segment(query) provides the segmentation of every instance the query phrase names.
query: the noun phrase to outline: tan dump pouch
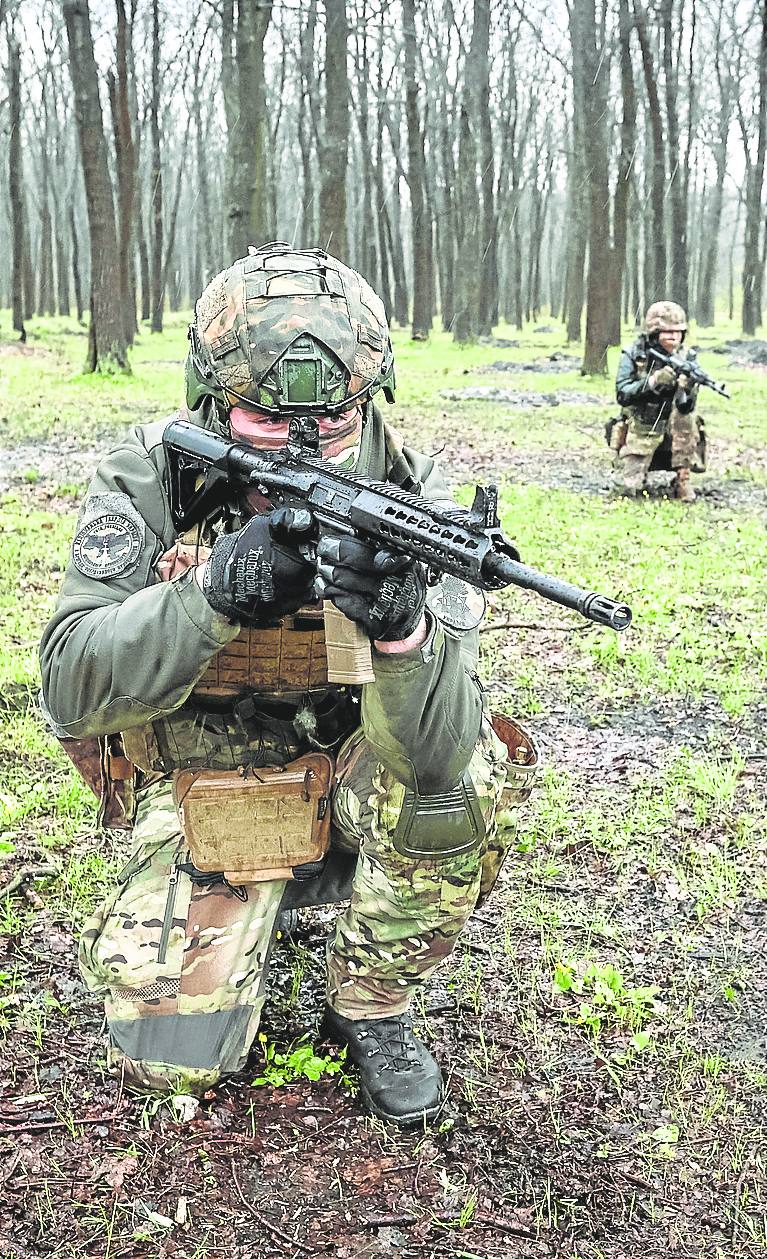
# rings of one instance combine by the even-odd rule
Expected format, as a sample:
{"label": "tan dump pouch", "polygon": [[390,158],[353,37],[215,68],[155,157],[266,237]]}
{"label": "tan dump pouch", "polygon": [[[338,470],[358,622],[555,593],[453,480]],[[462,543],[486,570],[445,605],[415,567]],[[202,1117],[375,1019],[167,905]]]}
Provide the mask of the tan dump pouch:
{"label": "tan dump pouch", "polygon": [[330,843],[330,788],[334,765],[328,754],[312,752],[283,766],[250,770],[247,775],[239,771],[182,770],[173,775],[174,800],[193,863],[201,872],[223,872],[226,879],[232,884],[299,878],[308,874],[300,868],[323,860]]}
{"label": "tan dump pouch", "polygon": [[512,808],[528,799],[539,768],[540,759],[537,744],[531,735],[510,719],[500,714],[492,714],[492,725],[497,735],[506,746],[508,753],[506,785],[503,789],[500,802],[500,809]]}

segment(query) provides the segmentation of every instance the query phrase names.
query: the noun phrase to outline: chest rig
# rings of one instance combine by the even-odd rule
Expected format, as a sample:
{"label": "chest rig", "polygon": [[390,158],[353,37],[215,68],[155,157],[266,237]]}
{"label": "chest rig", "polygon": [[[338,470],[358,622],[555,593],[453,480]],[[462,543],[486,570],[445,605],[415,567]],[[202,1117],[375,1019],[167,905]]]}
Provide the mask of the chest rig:
{"label": "chest rig", "polygon": [[[312,749],[331,749],[359,722],[357,691],[329,684],[325,626],[321,605],[310,605],[266,627],[245,627],[211,659],[208,669],[195,684],[187,701],[177,711],[121,734],[127,757],[147,774],[165,774],[184,769],[228,770],[284,765]],[[187,533],[157,562],[156,573],[160,580],[177,580],[186,570],[207,558],[210,548]]]}

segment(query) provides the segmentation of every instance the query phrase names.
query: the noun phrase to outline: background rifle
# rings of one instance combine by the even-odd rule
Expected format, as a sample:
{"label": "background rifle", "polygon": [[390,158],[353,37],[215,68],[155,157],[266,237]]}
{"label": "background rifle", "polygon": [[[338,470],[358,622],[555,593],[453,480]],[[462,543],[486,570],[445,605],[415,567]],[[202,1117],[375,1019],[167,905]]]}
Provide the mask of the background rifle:
{"label": "background rifle", "polygon": [[[403,553],[423,563],[433,584],[441,574],[450,574],[486,591],[514,584],[574,610],[590,620],[622,632],[632,621],[629,606],[520,564],[518,551],[499,529],[496,486],[478,487],[470,510],[419,497],[400,488],[337,469],[320,458],[318,422],[313,416],[291,419],[287,447],[275,452],[257,451],[248,446],[229,441],[183,420],[170,421],[162,439],[170,457],[172,514],[178,529],[188,529],[224,506],[231,482],[262,491],[275,505],[299,503],[309,509],[321,533],[343,534]],[[204,483],[198,487],[200,471],[204,472]]]}
{"label": "background rifle", "polygon": [[686,375],[692,384],[708,387],[721,396],[729,399],[730,395],[724,385],[716,382],[695,363],[677,354],[668,354],[652,344],[648,348],[648,357],[662,366],[670,366],[677,376]]}

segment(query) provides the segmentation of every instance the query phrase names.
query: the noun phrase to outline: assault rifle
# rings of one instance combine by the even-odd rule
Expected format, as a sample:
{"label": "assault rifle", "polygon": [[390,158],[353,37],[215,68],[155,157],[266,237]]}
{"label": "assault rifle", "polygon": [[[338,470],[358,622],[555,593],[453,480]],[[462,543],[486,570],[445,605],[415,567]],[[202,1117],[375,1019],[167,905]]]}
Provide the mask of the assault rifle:
{"label": "assault rifle", "polygon": [[692,384],[707,387],[723,397],[729,399],[730,395],[724,385],[716,382],[695,363],[677,354],[668,354],[656,346],[648,345],[648,354],[650,359],[663,366],[671,367],[677,376],[686,375]]}
{"label": "assault rifle", "polygon": [[632,623],[630,607],[602,595],[582,589],[520,563],[518,551],[499,529],[497,487],[478,487],[470,511],[430,500],[392,485],[342,471],[320,459],[318,422],[313,416],[290,420],[288,443],[282,451],[264,452],[225,439],[186,421],[170,421],[162,439],[170,458],[172,515],[179,530],[190,528],[223,507],[232,482],[261,491],[275,504],[300,503],[309,509],[321,532],[353,536],[406,554],[425,564],[431,582],[449,573],[476,587],[491,591],[513,584],[574,610],[590,620],[622,632]]}

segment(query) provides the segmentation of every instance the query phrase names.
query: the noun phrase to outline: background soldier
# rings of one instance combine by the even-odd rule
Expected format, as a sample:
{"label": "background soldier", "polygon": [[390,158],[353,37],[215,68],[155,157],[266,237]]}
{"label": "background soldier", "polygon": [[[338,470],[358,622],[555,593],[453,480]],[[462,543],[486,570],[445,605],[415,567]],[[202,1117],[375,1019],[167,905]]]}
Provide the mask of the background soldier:
{"label": "background soldier", "polygon": [[[313,521],[304,509],[275,508],[256,491],[222,485],[219,506],[183,536],[174,525],[163,421],[136,428],[100,465],[81,511],[70,565],[41,648],[44,704],[60,735],[77,740],[121,732],[121,748],[139,769],[131,857],[114,895],[87,925],[81,944],[80,965],[90,988],[105,995],[112,1065],[138,1086],[199,1092],[243,1064],[258,1027],[273,929],[281,908],[338,899],[345,859],[351,900],[328,945],[328,986],[324,1030],[359,1065],[364,1100],[376,1114],[406,1125],[436,1114],[443,1098],[440,1069],[406,1018],[412,995],[450,952],[481,891],[492,886],[505,850],[496,833],[496,810],[507,780],[508,750],[493,730],[476,673],[478,614],[466,619],[466,601],[452,600],[459,614],[453,625],[431,609],[420,564],[350,539],[320,539],[316,561],[309,547]],[[187,404],[181,416],[197,425],[267,450],[285,445],[290,416],[318,416],[322,458],[430,497],[449,497],[434,461],[406,447],[370,401],[378,389],[393,402],[393,357],[383,304],[362,277],[321,251],[299,251],[279,243],[253,251],[213,279],[197,303],[187,367]],[[332,858],[321,873],[304,864],[301,883],[263,868],[246,879],[201,871],[179,823],[190,791],[204,788],[202,816],[224,844],[242,823],[235,803],[252,788],[245,839],[256,849],[270,840],[261,798],[271,768],[290,764],[338,749],[332,800]],[[330,684],[315,590],[318,570],[328,599],[362,628],[372,645],[372,679],[360,687]],[[113,778],[125,773],[125,759],[112,756]],[[292,777],[306,791],[303,769]]]}
{"label": "background soldier", "polygon": [[676,495],[682,502],[691,503],[696,497],[690,481],[690,471],[705,471],[705,433],[702,419],[694,412],[699,387],[667,366],[654,366],[648,356],[648,346],[657,345],[664,353],[682,355],[692,364],[696,361],[695,351],[683,346],[687,325],[685,312],[677,303],[662,301],[650,306],[645,317],[645,330],[631,347],[622,352],[616,379],[617,399],[622,408],[620,420],[611,428],[610,443],[614,452],[615,484],[625,493],[637,495],[645,486],[649,470],[674,470]]}

